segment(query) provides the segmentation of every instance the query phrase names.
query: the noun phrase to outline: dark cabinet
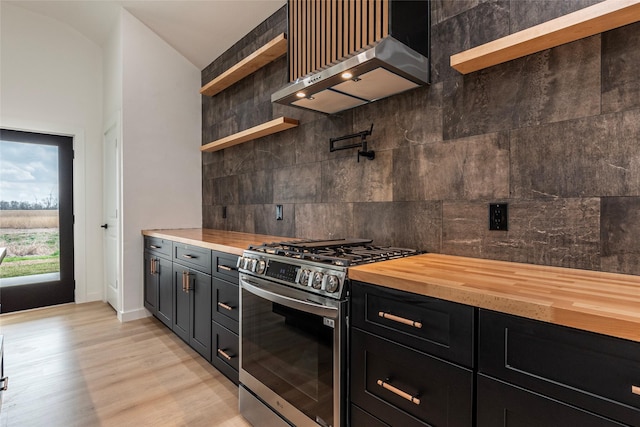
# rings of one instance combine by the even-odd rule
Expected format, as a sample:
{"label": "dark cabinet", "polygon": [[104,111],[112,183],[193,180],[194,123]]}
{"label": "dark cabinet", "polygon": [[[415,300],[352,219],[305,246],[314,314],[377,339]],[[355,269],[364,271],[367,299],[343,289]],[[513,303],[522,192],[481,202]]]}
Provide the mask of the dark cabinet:
{"label": "dark cabinet", "polygon": [[[503,424],[508,426],[533,425],[621,425],[640,426],[640,396],[632,391],[640,382],[640,343],[481,309],[479,318],[478,387],[478,427],[500,425],[495,422],[501,413],[510,413],[511,422]],[[513,419],[526,419],[529,413],[531,421],[557,413],[566,422],[551,424],[524,424]],[[523,402],[531,402],[529,408]]]}
{"label": "dark cabinet", "polygon": [[[497,426],[512,427],[560,427],[569,426],[592,427],[614,427],[627,426],[627,424],[622,424],[548,397],[480,374],[477,383],[478,402],[477,407],[477,427],[493,427]],[[639,426],[636,422],[633,426]]]}
{"label": "dark cabinet", "polygon": [[238,384],[239,354],[239,294],[237,262],[238,256],[197,246],[174,242],[154,237],[144,236],[144,306],[155,316],[232,381]]}
{"label": "dark cabinet", "polygon": [[211,324],[213,348],[212,363],[216,368],[236,384],[239,384],[239,338],[237,334],[212,320]]}
{"label": "dark cabinet", "polygon": [[174,318],[172,327],[173,331],[206,359],[211,362],[211,302],[212,296],[211,263],[211,251],[189,245],[175,244],[174,249],[173,278]]}
{"label": "dark cabinet", "polygon": [[212,316],[212,320],[216,322],[237,334],[239,325],[239,290],[238,283],[234,283],[214,277],[213,280],[213,293]]}
{"label": "dark cabinet", "polygon": [[211,306],[212,356],[212,364],[236,384],[239,382],[238,366],[239,362],[239,297],[238,272],[236,266],[238,256],[213,251],[212,256],[213,271],[212,284],[213,289]]}
{"label": "dark cabinet", "polygon": [[432,426],[468,427],[474,424],[474,380],[473,361],[475,308],[404,292],[353,282],[351,304],[352,314],[350,370],[350,394],[352,411],[351,426],[358,427],[366,420],[374,425],[383,425],[415,427]]}
{"label": "dark cabinet", "polygon": [[175,311],[173,331],[206,359],[211,362],[211,326],[210,322],[211,312],[211,276],[174,263],[174,289]]}
{"label": "dark cabinet", "polygon": [[172,268],[171,252],[172,242],[162,239],[146,237],[145,240],[144,263],[144,305],[149,311],[171,329],[173,320],[173,313]]}

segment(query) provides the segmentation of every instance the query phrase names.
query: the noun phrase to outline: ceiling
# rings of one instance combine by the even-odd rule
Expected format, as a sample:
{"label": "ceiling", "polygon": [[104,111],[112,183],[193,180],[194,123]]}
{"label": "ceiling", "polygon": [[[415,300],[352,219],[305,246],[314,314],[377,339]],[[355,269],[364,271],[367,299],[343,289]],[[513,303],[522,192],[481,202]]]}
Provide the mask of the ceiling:
{"label": "ceiling", "polygon": [[285,0],[99,0],[1,0],[7,3],[53,18],[67,24],[99,45],[103,45],[117,20],[120,8],[124,8],[147,26],[198,68],[203,69],[241,38],[285,4]]}

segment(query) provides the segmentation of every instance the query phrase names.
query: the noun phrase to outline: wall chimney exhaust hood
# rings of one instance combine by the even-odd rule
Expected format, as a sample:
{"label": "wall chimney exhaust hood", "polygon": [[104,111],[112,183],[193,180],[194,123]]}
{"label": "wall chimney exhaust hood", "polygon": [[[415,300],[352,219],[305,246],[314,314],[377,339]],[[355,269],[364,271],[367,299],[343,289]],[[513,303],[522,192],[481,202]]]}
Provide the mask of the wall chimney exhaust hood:
{"label": "wall chimney exhaust hood", "polygon": [[[428,84],[430,79],[429,42],[429,1],[373,0],[366,9],[363,5],[368,2],[347,2],[320,0],[301,0],[306,3],[304,9],[300,4],[300,0],[289,0],[289,72],[294,82],[272,94],[272,102],[333,114]],[[318,25],[309,26],[304,14],[313,13],[311,20],[318,19]]]}

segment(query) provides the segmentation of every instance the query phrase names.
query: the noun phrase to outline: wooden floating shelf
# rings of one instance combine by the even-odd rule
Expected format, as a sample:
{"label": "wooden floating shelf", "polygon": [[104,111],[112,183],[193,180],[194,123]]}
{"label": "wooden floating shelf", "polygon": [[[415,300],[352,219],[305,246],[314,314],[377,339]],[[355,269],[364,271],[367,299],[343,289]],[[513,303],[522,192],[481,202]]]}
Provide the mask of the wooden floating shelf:
{"label": "wooden floating shelf", "polygon": [[605,1],[507,36],[459,53],[450,57],[450,65],[461,73],[466,74],[580,39],[640,21],[640,0],[605,0]]}
{"label": "wooden floating shelf", "polygon": [[200,94],[208,96],[213,96],[278,58],[287,53],[287,42],[286,35],[282,33],[272,40],[239,62],[205,85],[200,90]]}
{"label": "wooden floating shelf", "polygon": [[217,151],[223,149],[242,143],[283,131],[298,126],[299,122],[298,120],[285,117],[281,117],[262,124],[215,141],[209,143],[201,147],[201,151]]}

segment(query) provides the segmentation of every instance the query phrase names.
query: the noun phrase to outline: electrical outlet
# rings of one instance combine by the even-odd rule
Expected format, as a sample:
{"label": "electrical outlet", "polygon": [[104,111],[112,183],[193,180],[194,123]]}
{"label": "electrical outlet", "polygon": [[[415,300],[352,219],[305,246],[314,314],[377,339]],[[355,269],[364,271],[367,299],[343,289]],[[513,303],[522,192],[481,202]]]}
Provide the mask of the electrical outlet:
{"label": "electrical outlet", "polygon": [[276,205],[276,220],[283,220],[283,205]]}
{"label": "electrical outlet", "polygon": [[495,230],[508,231],[508,203],[493,203],[489,205],[489,230]]}

